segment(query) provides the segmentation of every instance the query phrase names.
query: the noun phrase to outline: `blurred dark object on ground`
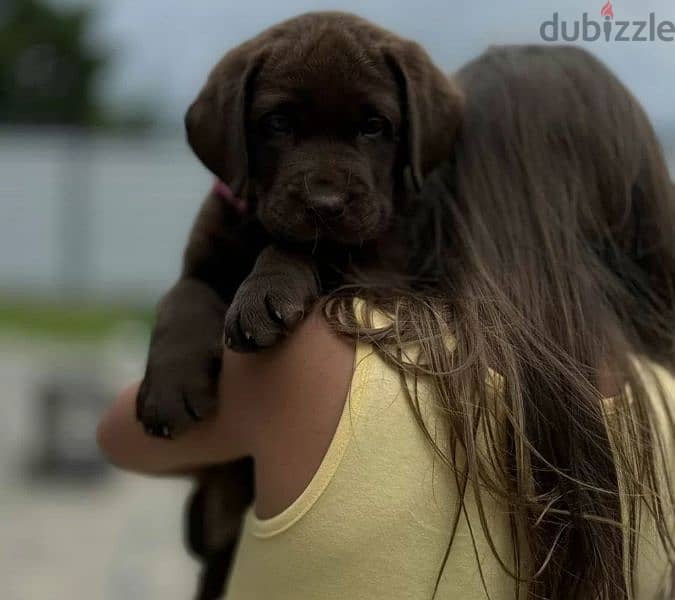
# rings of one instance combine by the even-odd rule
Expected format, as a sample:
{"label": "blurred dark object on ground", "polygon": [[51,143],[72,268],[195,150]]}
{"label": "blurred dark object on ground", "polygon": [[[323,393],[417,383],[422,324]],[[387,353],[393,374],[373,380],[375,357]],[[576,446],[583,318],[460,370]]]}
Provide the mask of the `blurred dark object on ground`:
{"label": "blurred dark object on ground", "polygon": [[109,403],[110,397],[101,381],[92,376],[81,373],[71,373],[67,377],[50,375],[38,389],[35,399],[37,429],[36,440],[37,452],[28,465],[29,475],[37,479],[53,481],[60,480],[87,482],[101,477],[109,473],[110,466],[103,458],[97,447],[95,436],[96,424],[104,407]]}

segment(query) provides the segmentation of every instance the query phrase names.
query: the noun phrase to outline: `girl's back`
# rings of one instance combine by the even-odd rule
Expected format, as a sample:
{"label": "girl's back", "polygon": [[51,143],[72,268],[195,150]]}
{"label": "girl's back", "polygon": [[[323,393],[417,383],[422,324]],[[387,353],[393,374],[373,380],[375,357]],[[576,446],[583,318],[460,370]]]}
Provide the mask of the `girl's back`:
{"label": "girl's back", "polygon": [[[247,514],[226,597],[239,600],[273,597],[279,600],[302,598],[330,599],[365,598],[374,600],[444,598],[512,600],[516,593],[515,581],[505,570],[515,571],[507,505],[484,490],[481,509],[470,486],[463,492],[462,478],[449,469],[427,439],[396,368],[369,343],[357,343],[351,385],[336,427],[324,430],[329,447],[308,485],[284,511],[265,519],[257,518],[253,506]],[[665,586],[667,563],[661,543],[645,512],[638,554],[636,599],[652,599]],[[425,426],[447,456],[450,436],[445,412],[434,402],[432,377],[424,376],[418,381],[417,401]],[[675,378],[661,368],[659,378],[671,399],[675,399]],[[392,320],[377,312],[374,317],[359,320],[362,327],[373,318],[378,329],[392,325]],[[461,450],[452,458],[460,474],[467,461]],[[308,340],[310,351],[317,337],[333,335],[318,328]],[[314,397],[305,401],[306,410],[323,399]],[[494,393],[499,393],[500,379],[493,376]],[[483,533],[481,518],[485,519],[491,538]],[[479,439],[478,450],[485,453],[488,444]],[[670,464],[675,466],[672,443],[669,447]],[[355,314],[365,313],[363,302]],[[446,551],[452,538],[452,547],[446,559]]]}

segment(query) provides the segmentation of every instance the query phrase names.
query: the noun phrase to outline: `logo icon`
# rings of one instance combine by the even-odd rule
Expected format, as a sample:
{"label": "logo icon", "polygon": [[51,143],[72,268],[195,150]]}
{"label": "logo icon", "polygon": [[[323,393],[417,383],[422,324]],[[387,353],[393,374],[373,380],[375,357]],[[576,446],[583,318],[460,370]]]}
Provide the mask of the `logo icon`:
{"label": "logo icon", "polygon": [[613,7],[611,3],[612,2],[608,0],[603,6],[601,9],[601,16],[606,18],[608,19],[612,19],[614,18],[614,14]]}

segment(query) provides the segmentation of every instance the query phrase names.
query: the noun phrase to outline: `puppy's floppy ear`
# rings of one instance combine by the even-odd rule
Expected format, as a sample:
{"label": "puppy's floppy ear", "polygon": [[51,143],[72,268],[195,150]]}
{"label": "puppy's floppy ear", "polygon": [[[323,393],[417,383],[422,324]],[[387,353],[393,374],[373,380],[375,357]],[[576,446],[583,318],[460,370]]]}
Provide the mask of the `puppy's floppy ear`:
{"label": "puppy's floppy ear", "polygon": [[197,156],[216,176],[229,185],[235,195],[240,195],[245,184],[248,172],[248,159],[246,129],[247,108],[253,82],[262,62],[262,54],[255,39],[245,43],[229,52],[212,71],[204,87],[185,115],[185,124],[188,141]]}
{"label": "puppy's floppy ear", "polygon": [[463,103],[463,98],[457,86],[449,77],[436,67],[424,49],[417,43],[407,40],[395,40],[384,49],[385,57],[399,84],[404,104],[404,140],[406,157],[414,185],[419,191],[423,179],[431,169],[449,157],[461,118]]}

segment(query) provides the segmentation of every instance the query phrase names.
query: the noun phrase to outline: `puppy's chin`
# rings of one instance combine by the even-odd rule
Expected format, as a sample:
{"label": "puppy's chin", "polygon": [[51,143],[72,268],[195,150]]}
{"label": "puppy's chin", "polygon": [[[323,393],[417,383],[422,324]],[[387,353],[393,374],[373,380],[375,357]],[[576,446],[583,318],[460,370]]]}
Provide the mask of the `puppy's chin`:
{"label": "puppy's chin", "polygon": [[351,206],[346,207],[340,214],[330,217],[322,215],[301,203],[293,202],[277,202],[271,200],[258,203],[258,217],[264,227],[273,237],[286,242],[299,244],[316,243],[323,240],[335,243],[353,246],[377,239],[387,230],[390,224],[392,211],[391,206],[384,202],[364,202],[357,205],[368,208],[360,210]]}

